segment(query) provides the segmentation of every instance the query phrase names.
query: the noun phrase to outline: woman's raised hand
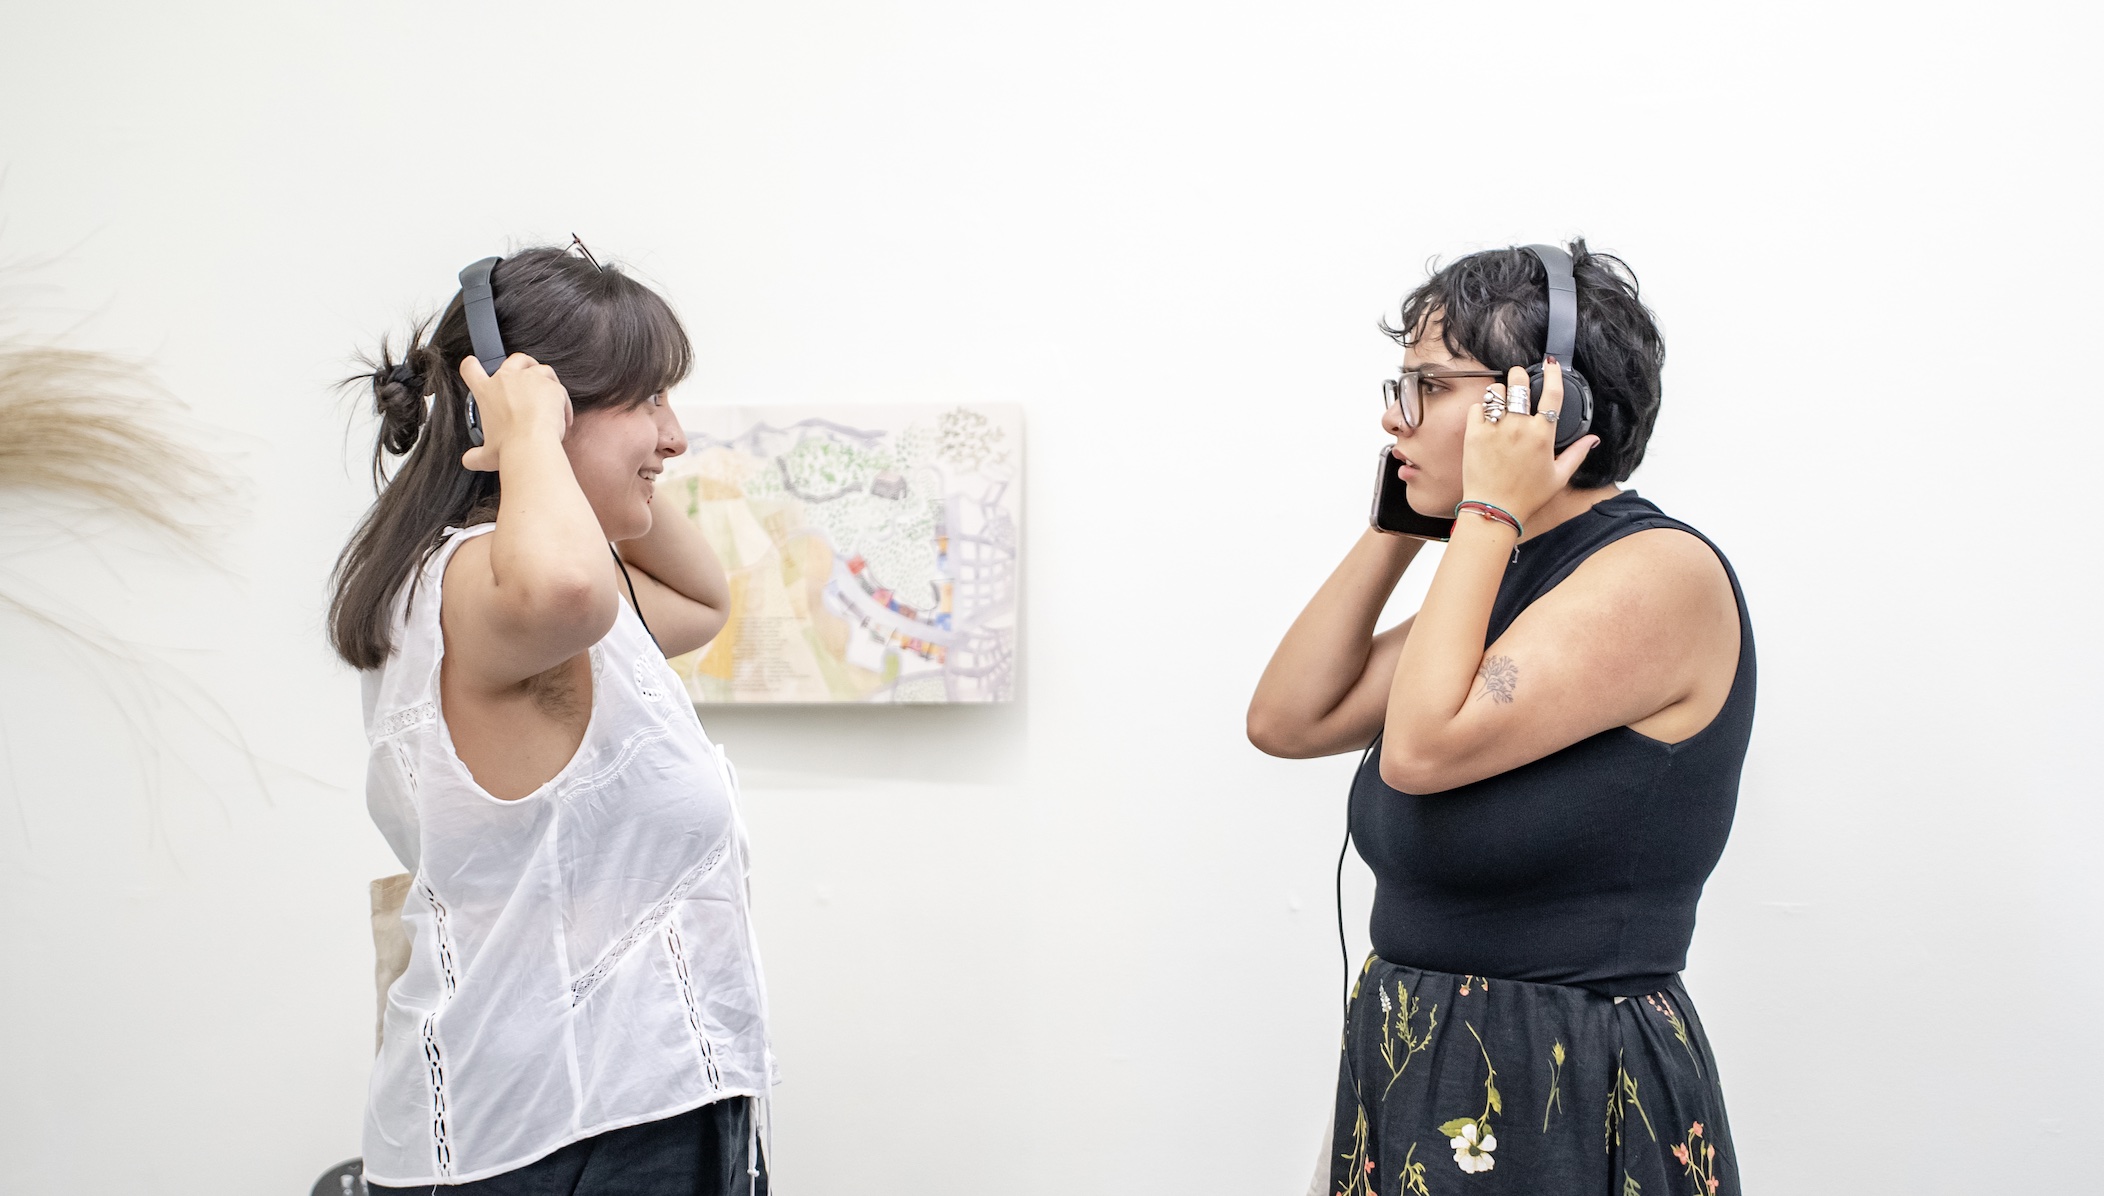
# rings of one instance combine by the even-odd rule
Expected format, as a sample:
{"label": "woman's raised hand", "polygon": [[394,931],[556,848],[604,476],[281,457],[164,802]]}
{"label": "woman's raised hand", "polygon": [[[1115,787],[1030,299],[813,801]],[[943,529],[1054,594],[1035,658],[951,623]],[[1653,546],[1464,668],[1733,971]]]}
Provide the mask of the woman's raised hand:
{"label": "woman's raised hand", "polygon": [[[1531,396],[1524,415],[1512,410],[1493,421],[1480,408],[1470,416],[1465,432],[1463,459],[1463,498],[1499,507],[1524,524],[1566,485],[1600,438],[1585,435],[1559,455],[1553,451],[1558,420],[1539,417],[1532,412],[1559,412],[1564,395],[1561,367],[1552,359],[1545,367],[1544,394]],[[1487,388],[1501,403],[1529,385],[1527,370],[1516,367],[1509,371],[1507,386]]]}
{"label": "woman's raised hand", "polygon": [[552,368],[521,352],[509,355],[494,375],[487,374],[473,353],[463,357],[459,371],[477,403],[485,443],[467,450],[461,459],[465,469],[497,472],[504,444],[522,437],[550,434],[557,443],[563,439],[575,415],[568,395]]}

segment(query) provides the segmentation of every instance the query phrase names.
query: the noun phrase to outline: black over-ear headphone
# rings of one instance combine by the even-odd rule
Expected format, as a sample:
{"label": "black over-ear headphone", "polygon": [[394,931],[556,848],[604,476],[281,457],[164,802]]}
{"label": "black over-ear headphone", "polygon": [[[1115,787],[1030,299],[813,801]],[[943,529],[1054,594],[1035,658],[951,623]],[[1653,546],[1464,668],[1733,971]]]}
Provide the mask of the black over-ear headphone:
{"label": "black over-ear headphone", "polygon": [[[462,288],[462,300],[473,352],[487,374],[496,374],[507,356],[496,320],[491,277],[494,267],[503,259],[493,256],[476,261],[461,270],[458,277]],[[471,394],[467,406],[468,437],[472,446],[480,446],[485,442],[477,405]]]}
{"label": "black over-ear headphone", "polygon": [[[1547,274],[1548,319],[1545,354],[1558,360],[1562,375],[1563,393],[1554,447],[1559,453],[1588,432],[1593,414],[1593,398],[1588,381],[1573,369],[1577,328],[1576,286],[1572,259],[1563,248],[1537,244],[1524,247],[1541,262]],[[1527,369],[1534,402],[1537,406],[1542,402],[1545,385],[1545,363],[1537,363]]]}

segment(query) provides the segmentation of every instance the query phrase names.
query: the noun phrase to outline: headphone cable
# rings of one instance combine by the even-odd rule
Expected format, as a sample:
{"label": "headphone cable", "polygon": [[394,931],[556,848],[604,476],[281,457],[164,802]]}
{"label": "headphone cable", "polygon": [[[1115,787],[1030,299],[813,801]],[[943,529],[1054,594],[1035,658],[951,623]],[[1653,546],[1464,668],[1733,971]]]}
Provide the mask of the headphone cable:
{"label": "headphone cable", "polygon": [[[1348,1023],[1349,1016],[1352,975],[1342,907],[1342,874],[1351,843],[1351,801],[1352,793],[1348,791],[1347,806],[1346,831],[1336,864],[1334,889],[1337,927],[1343,973],[1343,1005],[1345,1017]],[[1356,790],[1357,777],[1364,771],[1366,761],[1381,741],[1379,733],[1363,753],[1353,780],[1352,791]]]}
{"label": "headphone cable", "polygon": [[1351,834],[1348,816],[1346,834],[1337,859],[1335,883],[1337,926],[1343,975],[1343,1012],[1348,1021],[1351,983],[1351,975],[1342,906],[1342,873],[1351,842]]}
{"label": "headphone cable", "polygon": [[1379,733],[1363,754],[1347,800],[1346,834],[1337,861],[1335,877],[1335,891],[1338,935],[1343,974],[1342,1002],[1343,1008],[1343,1038],[1342,1062],[1354,1093],[1359,1091],[1356,1070],[1351,1054],[1349,1037],[1352,988],[1352,974],[1342,909],[1342,874],[1351,843],[1351,799],[1356,791],[1358,775],[1363,771],[1367,760],[1382,740]]}

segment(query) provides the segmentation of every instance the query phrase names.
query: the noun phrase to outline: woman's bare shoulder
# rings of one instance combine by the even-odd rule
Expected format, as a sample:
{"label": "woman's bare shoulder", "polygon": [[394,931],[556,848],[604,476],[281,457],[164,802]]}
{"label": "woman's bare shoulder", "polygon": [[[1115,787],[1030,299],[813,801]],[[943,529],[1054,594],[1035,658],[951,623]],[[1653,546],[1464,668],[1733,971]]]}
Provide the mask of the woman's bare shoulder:
{"label": "woman's bare shoulder", "polygon": [[1664,706],[1640,715],[1626,725],[1655,738],[1675,743],[1708,723],[1727,699],[1740,655],[1742,629],[1736,595],[1722,559],[1706,541],[1684,530],[1667,527],[1636,531],[1598,550],[1538,605],[1562,608],[1549,616],[1567,634],[1583,639],[1601,660],[1619,660],[1647,678],[1658,695],[1669,699]]}
{"label": "woman's bare shoulder", "polygon": [[1572,597],[1605,602],[1658,616],[1679,612],[1697,613],[1728,609],[1736,613],[1736,600],[1728,573],[1716,551],[1704,539],[1678,528],[1662,527],[1633,532],[1597,550],[1581,564],[1559,590],[1570,589]]}

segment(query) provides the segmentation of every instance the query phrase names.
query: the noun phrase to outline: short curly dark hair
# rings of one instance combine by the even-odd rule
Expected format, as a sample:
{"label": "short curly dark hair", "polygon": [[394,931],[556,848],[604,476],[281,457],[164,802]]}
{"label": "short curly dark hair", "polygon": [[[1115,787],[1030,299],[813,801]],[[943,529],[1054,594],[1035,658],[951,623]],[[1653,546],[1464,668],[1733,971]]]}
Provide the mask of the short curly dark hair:
{"label": "short curly dark hair", "polygon": [[[1588,379],[1595,397],[1591,432],[1601,439],[1571,480],[1574,487],[1591,488],[1626,480],[1641,463],[1659,411],[1664,346],[1652,312],[1641,303],[1636,275],[1618,257],[1589,251],[1581,238],[1569,243],[1577,289],[1578,323],[1575,360],[1566,364]],[[1545,269],[1533,253],[1516,247],[1469,254],[1438,270],[1404,299],[1398,324],[1381,323],[1382,330],[1406,347],[1418,341],[1434,317],[1440,321],[1440,339],[1449,351],[1500,370],[1539,363],[1546,337],[1548,307]]]}

